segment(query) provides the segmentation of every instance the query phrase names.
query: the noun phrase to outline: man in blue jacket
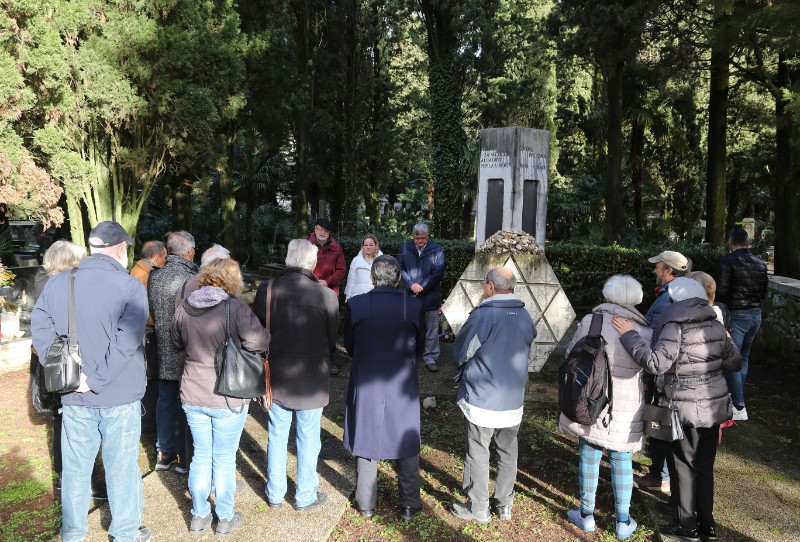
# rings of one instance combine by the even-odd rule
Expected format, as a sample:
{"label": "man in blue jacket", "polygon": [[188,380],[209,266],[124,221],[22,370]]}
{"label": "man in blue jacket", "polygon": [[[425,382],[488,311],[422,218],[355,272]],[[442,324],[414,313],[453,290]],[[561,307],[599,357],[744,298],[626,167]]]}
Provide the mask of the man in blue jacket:
{"label": "man in blue jacket", "polygon": [[501,520],[510,520],[514,496],[518,453],[517,436],[522,418],[530,350],[537,333],[533,322],[522,301],[513,291],[516,280],[514,275],[508,268],[498,267],[488,273],[483,284],[484,301],[474,309],[458,334],[453,350],[454,359],[461,368],[457,403],[466,417],[467,445],[463,479],[463,490],[469,499],[465,504],[455,503],[451,511],[457,517],[486,524],[491,521],[489,501],[489,444],[494,439],[499,457],[494,497],[496,513]]}
{"label": "man in blue jacket", "polygon": [[437,363],[440,353],[439,336],[439,309],[442,302],[440,284],[444,274],[445,260],[444,251],[441,246],[429,240],[429,233],[428,226],[422,222],[415,225],[412,231],[413,239],[401,245],[397,259],[400,264],[403,286],[423,302],[423,309],[425,313],[426,341],[423,359],[427,369],[431,372],[438,371]]}
{"label": "man in blue jacket", "polygon": [[[152,537],[148,528],[139,529],[143,510],[143,493],[138,457],[141,428],[141,403],[146,383],[143,344],[148,308],[146,291],[139,281],[127,274],[127,248],[133,241],[119,223],[107,221],[98,224],[89,234],[90,256],[81,260],[74,278],[74,299],[78,346],[83,365],[78,390],[63,395],[62,462],[62,520],[61,535],[64,542],[80,542],[88,533],[87,513],[91,496],[90,477],[101,442],[112,520],[108,533],[118,542],[147,542]],[[33,344],[38,352],[45,353],[59,336],[68,336],[68,290],[71,270],[66,270],[49,280],[32,313],[31,322]]]}

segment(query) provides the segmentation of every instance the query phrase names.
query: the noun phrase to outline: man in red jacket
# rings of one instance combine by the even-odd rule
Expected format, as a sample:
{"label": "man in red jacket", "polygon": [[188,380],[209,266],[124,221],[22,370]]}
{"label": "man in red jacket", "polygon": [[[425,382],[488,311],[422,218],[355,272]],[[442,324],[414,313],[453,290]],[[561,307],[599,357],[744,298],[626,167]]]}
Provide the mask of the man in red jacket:
{"label": "man in red jacket", "polygon": [[[346,277],[346,265],[342,247],[331,235],[333,224],[330,220],[319,218],[315,223],[314,231],[309,235],[308,240],[318,248],[317,265],[313,272],[321,285],[326,286],[332,290],[338,299],[339,293],[339,283]],[[337,347],[331,349],[329,370],[331,375],[339,375],[339,370],[335,363],[337,355]]]}

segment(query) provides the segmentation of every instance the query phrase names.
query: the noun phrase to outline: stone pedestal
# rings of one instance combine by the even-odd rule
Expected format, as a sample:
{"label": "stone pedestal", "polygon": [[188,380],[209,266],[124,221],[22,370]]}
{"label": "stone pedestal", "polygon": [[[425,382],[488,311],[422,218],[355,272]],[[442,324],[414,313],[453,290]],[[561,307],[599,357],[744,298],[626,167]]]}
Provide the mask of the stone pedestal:
{"label": "stone pedestal", "polygon": [[518,230],[526,232],[535,237],[537,244],[544,248],[546,225],[550,132],[528,128],[513,127],[485,129],[480,132],[480,160],[476,214],[476,247],[480,246],[485,240],[499,230]]}
{"label": "stone pedestal", "polygon": [[536,326],[538,334],[529,359],[529,372],[539,371],[577,316],[544,254],[498,254],[476,253],[475,257],[462,274],[456,286],[451,292],[443,306],[444,316],[457,335],[473,308],[481,302],[483,294],[482,284],[487,273],[495,267],[504,266],[513,271],[517,281],[515,292],[523,301]]}

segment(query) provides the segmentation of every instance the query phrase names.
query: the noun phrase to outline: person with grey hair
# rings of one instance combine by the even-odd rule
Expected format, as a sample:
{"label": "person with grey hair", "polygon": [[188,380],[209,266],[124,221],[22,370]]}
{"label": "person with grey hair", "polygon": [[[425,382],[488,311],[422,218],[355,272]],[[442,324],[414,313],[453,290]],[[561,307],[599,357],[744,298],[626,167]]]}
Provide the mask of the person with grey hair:
{"label": "person with grey hair", "polygon": [[329,403],[329,354],[337,340],[339,308],[337,297],[330,288],[323,286],[313,274],[317,259],[317,248],[308,240],[296,239],[289,243],[285,271],[278,277],[260,284],[255,296],[254,311],[271,335],[269,359],[273,405],[269,412],[266,497],[269,507],[277,508],[282,505],[287,489],[286,465],[288,441],[292,420],[296,418],[297,475],[294,508],[300,512],[318,507],[327,499],[327,494],[318,491],[319,479],[316,469],[321,446],[320,423],[323,407]]}
{"label": "person with grey hair", "polygon": [[493,439],[498,453],[497,475],[494,495],[496,513],[501,520],[511,520],[517,469],[518,447],[517,437],[522,419],[525,390],[527,384],[529,356],[537,331],[523,301],[513,292],[515,277],[508,268],[498,267],[488,273],[483,283],[484,299],[471,313],[459,332],[453,347],[453,358],[459,366],[457,402],[466,419],[466,455],[463,474],[463,493],[469,498],[466,503],[454,503],[450,512],[457,517],[485,524],[491,521],[489,494],[490,444]]}
{"label": "person with grey hair", "polygon": [[425,313],[426,335],[426,346],[423,355],[423,360],[427,369],[431,372],[438,372],[438,359],[440,354],[439,335],[439,311],[442,301],[440,284],[444,275],[445,257],[443,248],[430,240],[428,226],[422,222],[414,226],[412,233],[413,239],[401,245],[397,258],[400,265],[403,284],[406,289],[422,301]]}
{"label": "person with grey hair", "polygon": [[78,321],[77,340],[82,362],[79,388],[62,396],[62,443],[61,538],[66,542],[84,541],[88,533],[87,515],[91,496],[90,476],[101,445],[111,517],[108,534],[118,541],[148,542],[151,538],[151,530],[141,527],[144,497],[138,459],[141,430],[141,402],[146,385],[143,346],[143,340],[148,311],[146,292],[140,283],[127,273],[127,248],[134,242],[121,225],[115,222],[105,221],[97,224],[88,235],[91,256],[83,258],[75,271],[66,270],[52,277],[47,283],[31,315],[32,343],[37,352],[47,352],[58,338],[68,335],[68,305],[70,282],[74,281],[74,310]]}
{"label": "person with grey hair", "polygon": [[[567,349],[568,354],[578,341],[588,334],[595,314],[602,319],[601,335],[605,340],[613,391],[613,404],[600,414],[594,425],[583,425],[568,418],[562,413],[559,420],[561,432],[578,437],[579,458],[578,481],[580,496],[580,507],[567,513],[568,521],[586,531],[595,531],[594,509],[603,449],[607,450],[611,467],[611,478],[614,495],[617,538],[624,539],[631,537],[638,524],[629,514],[633,483],[632,455],[642,448],[643,438],[642,412],[644,408],[643,371],[621,344],[619,335],[612,326],[613,316],[620,316],[629,320],[643,339],[649,342],[652,332],[645,317],[635,308],[643,299],[642,285],[630,275],[614,275],[607,280],[603,288],[604,301],[582,319]],[[610,409],[610,422],[606,415]]]}
{"label": "person with grey hair", "polygon": [[422,301],[405,293],[398,285],[400,280],[400,266],[395,257],[384,255],[374,259],[371,271],[375,289],[351,298],[347,301],[344,325],[344,344],[352,359],[344,425],[344,448],[355,456],[357,470],[355,500],[363,518],[373,517],[377,496],[377,465],[380,460],[395,459],[398,478],[400,517],[408,522],[421,508],[419,465],[420,439],[420,406],[416,356],[422,353],[425,343],[425,330]]}
{"label": "person with grey hair", "polygon": [[[222,245],[214,244],[205,250],[201,256],[201,263],[199,269],[201,271],[214,261],[218,259],[230,259],[230,251]],[[190,294],[199,289],[198,281],[199,277],[199,272],[197,275],[193,275],[188,278],[181,287],[175,297],[175,311],[179,308]]]}
{"label": "person with grey hair", "polygon": [[169,470],[174,463],[176,472],[183,474],[188,472],[188,461],[185,442],[187,425],[186,418],[180,403],[179,388],[181,373],[181,352],[173,343],[170,336],[175,307],[175,299],[186,281],[197,274],[198,266],[194,263],[195,251],[194,237],[185,230],[168,233],[167,244],[168,255],[164,267],[151,271],[148,289],[150,309],[154,322],[159,364],[159,391],[156,407],[157,450],[158,454],[155,471]]}

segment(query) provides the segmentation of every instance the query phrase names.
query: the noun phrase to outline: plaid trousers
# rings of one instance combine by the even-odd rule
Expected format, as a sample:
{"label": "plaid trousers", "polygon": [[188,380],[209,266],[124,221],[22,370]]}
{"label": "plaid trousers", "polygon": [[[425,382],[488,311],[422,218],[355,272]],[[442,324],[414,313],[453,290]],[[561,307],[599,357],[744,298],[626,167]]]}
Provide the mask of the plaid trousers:
{"label": "plaid trousers", "polygon": [[[603,448],[590,443],[580,437],[579,442],[579,453],[580,457],[579,471],[580,508],[583,515],[594,514],[596,492],[599,480],[600,463],[602,458]],[[611,464],[611,479],[614,496],[616,521],[625,522],[629,519],[629,511],[633,485],[632,453],[608,450],[609,460]]]}

